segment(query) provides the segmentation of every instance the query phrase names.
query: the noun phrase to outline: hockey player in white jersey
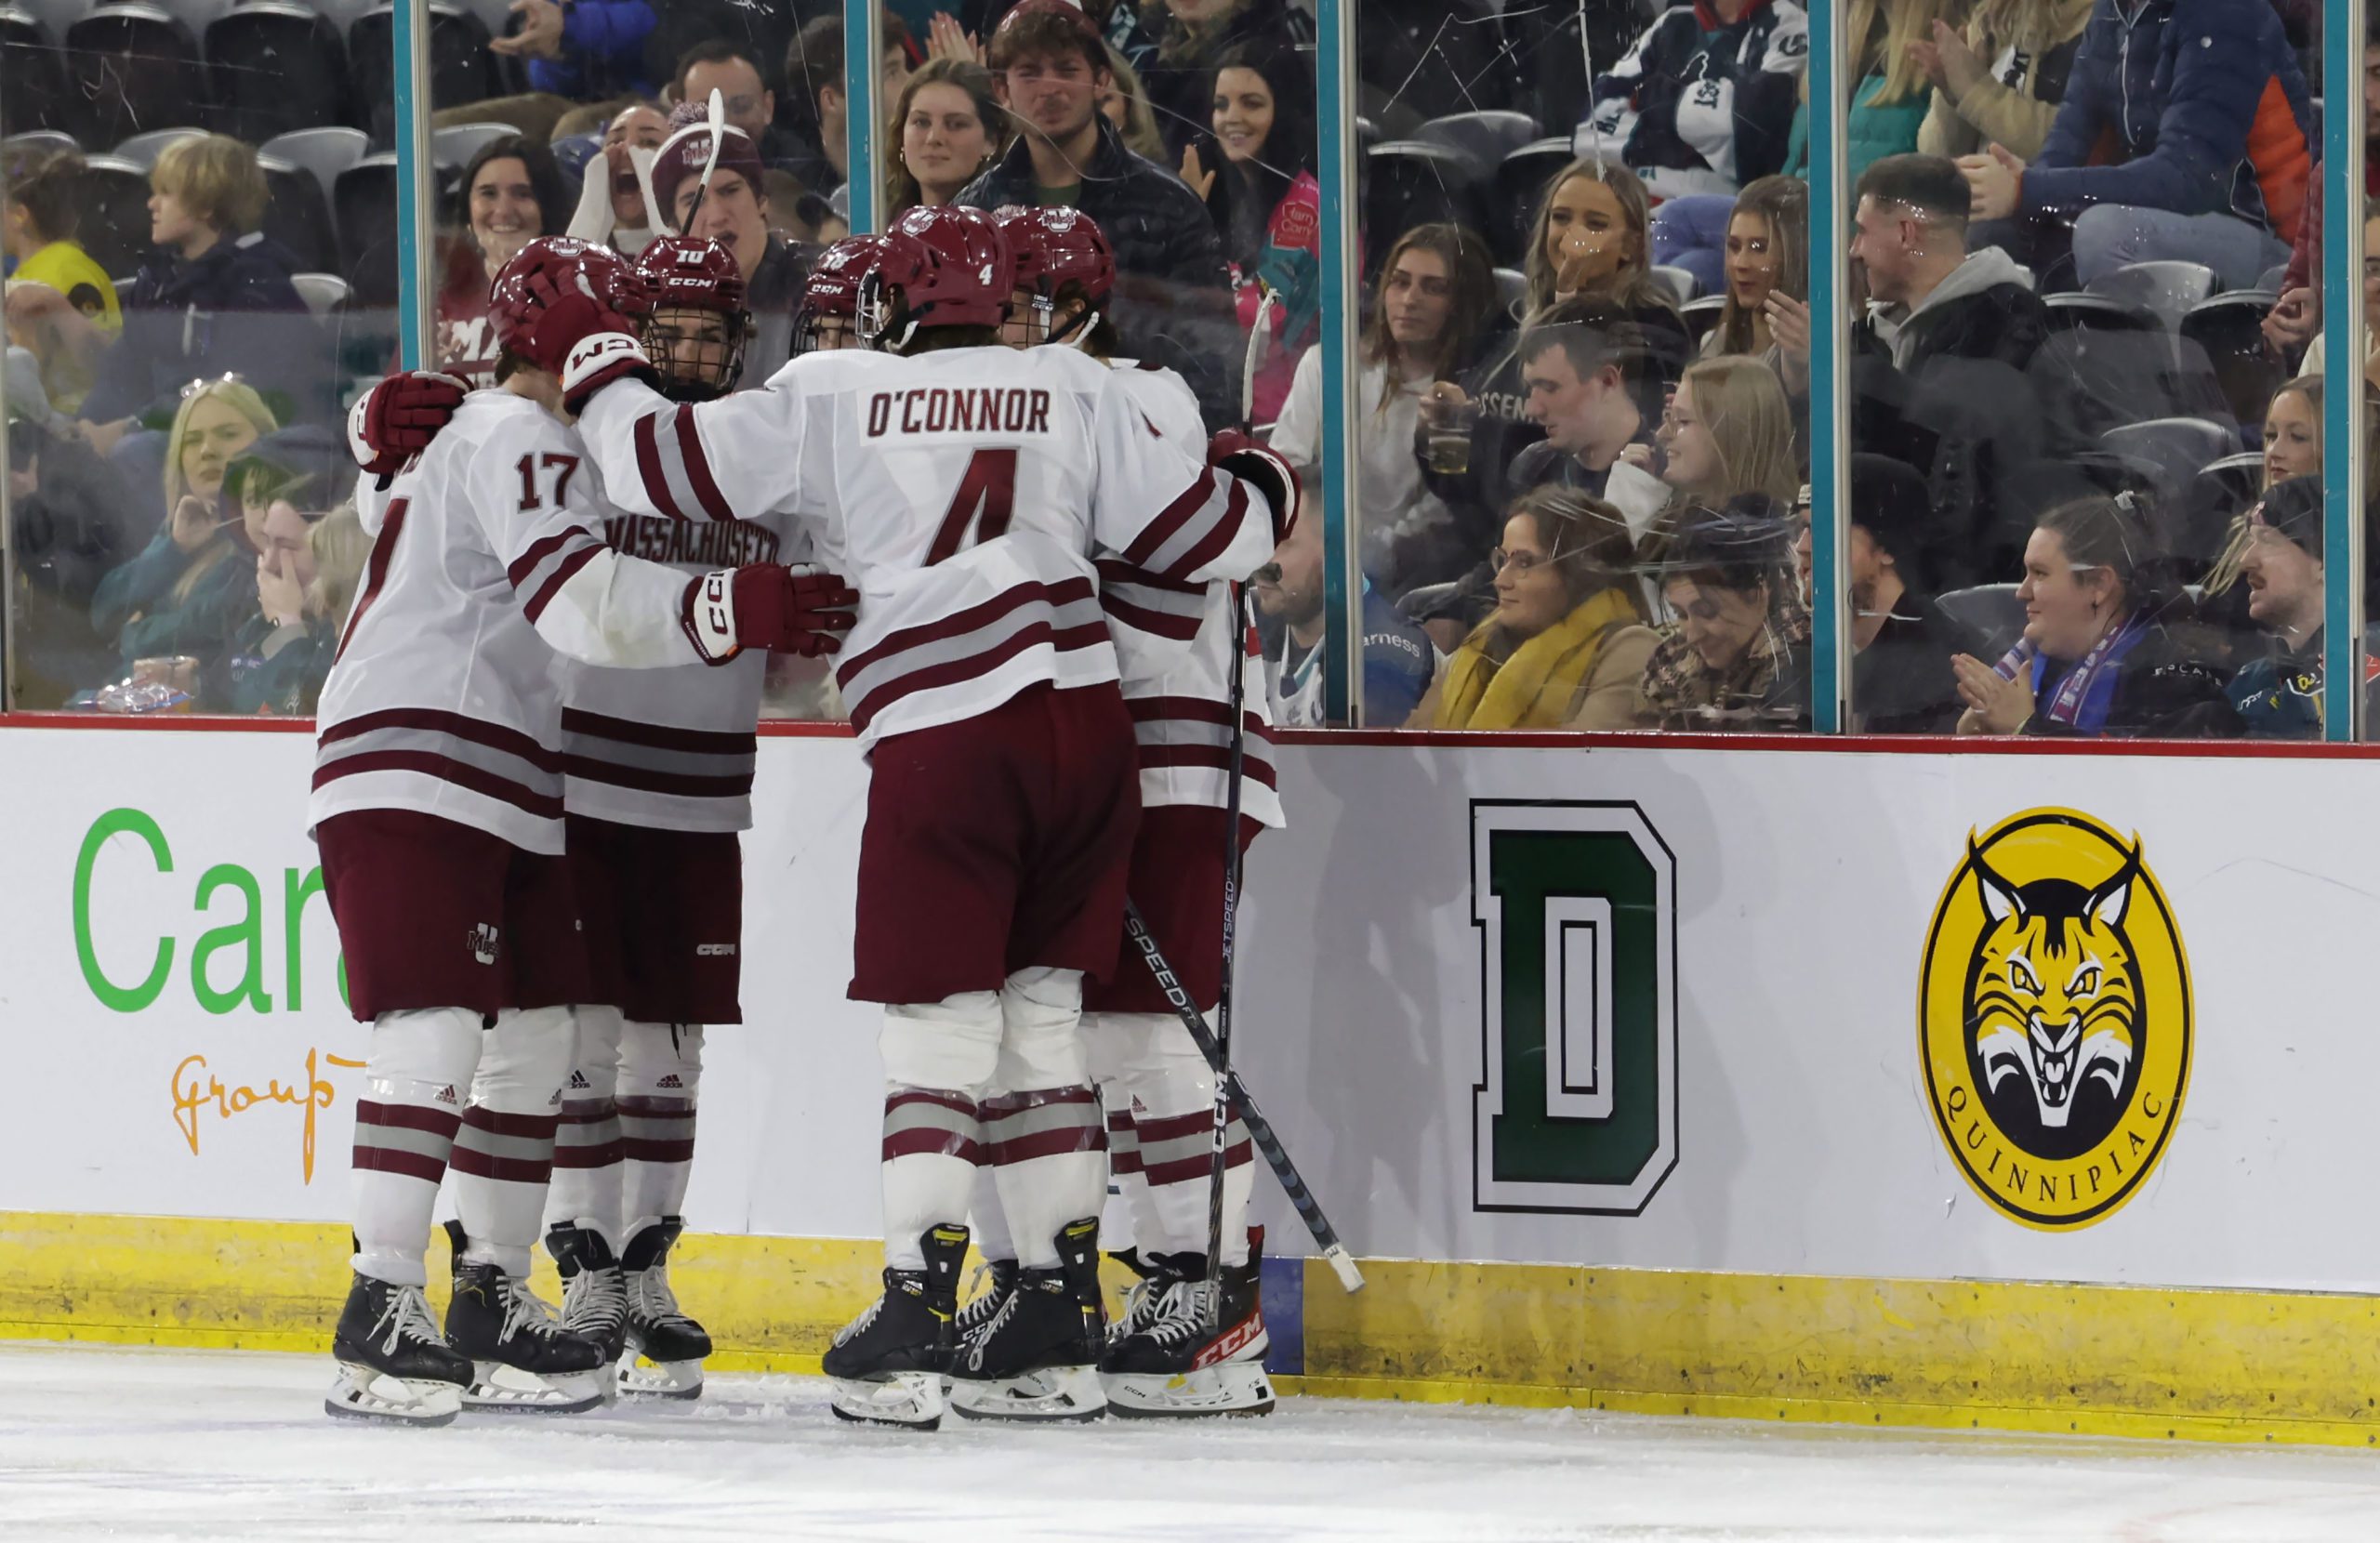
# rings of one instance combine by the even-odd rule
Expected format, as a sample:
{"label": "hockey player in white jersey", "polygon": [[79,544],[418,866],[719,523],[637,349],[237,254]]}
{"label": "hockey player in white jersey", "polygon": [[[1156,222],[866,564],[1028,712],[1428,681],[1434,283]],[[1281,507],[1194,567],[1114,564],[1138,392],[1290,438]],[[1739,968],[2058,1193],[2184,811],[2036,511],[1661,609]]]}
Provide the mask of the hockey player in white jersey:
{"label": "hockey player in white jersey", "polygon": [[[310,818],[344,954],[351,1012],[374,1027],[354,1143],[355,1279],[334,1338],[338,1375],[325,1406],[337,1414],[443,1424],[464,1406],[582,1409],[603,1396],[602,1347],[560,1329],[526,1286],[574,1038],[567,1005],[584,997],[586,964],[563,852],[564,776],[557,656],[632,667],[726,664],[746,648],[827,653],[857,597],[838,580],[756,563],[695,576],[611,550],[596,535],[607,515],[600,473],[562,417],[558,367],[575,336],[620,328],[642,304],[641,286],[617,255],[569,240],[534,242],[498,273],[490,305],[504,350],[496,388],[470,394],[435,442],[416,455],[376,457],[358,489],[359,512],[375,543],[321,700]],[[439,1186],[452,1167],[456,1286],[443,1340],[424,1300],[423,1249]],[[350,422],[355,439],[389,441],[390,399],[375,392]]]}
{"label": "hockey player in white jersey", "polygon": [[[1267,1413],[1273,1405],[1255,1254],[1245,1218],[1253,1171],[1249,1136],[1235,1118],[1227,1138],[1219,1287],[1209,1287],[1207,1257],[1215,1075],[1155,982],[1129,947],[1119,975],[1086,987],[1084,1024],[1091,1065],[1105,1101],[1112,1178],[1130,1204],[1136,1247],[1128,1259],[1144,1276],[1111,1335],[1102,1371],[1111,1408],[1119,1415],[1157,1417]],[[1145,922],[1196,1003],[1211,1013],[1219,992],[1226,823],[1231,649],[1247,645],[1226,584],[1178,585],[1110,558],[1100,560],[1102,590],[1137,737],[1144,816],[1131,858],[1130,890]],[[997,215],[1017,257],[1017,291],[1008,336],[1019,346],[1074,348],[1107,363],[1149,419],[1169,434],[1198,433],[1198,402],[1174,373],[1115,356],[1116,336],[1103,315],[1116,279],[1112,251],[1095,223],[1073,209],[1008,207]],[[1239,842],[1284,823],[1269,752],[1270,720],[1261,692],[1243,706],[1246,743]],[[994,1193],[978,1181],[974,1240],[992,1284],[962,1310],[962,1330],[996,1312],[1016,1273]]]}
{"label": "hockey player in white jersey", "polygon": [[[959,1411],[995,1418],[1086,1418],[1104,1410],[1095,1245],[1105,1135],[1078,1039],[1082,982],[1116,969],[1126,872],[1139,806],[1132,732],[1098,598],[1092,552],[1109,549],[1171,583],[1244,576],[1268,558],[1271,534],[1295,520],[1296,482],[1287,465],[1260,447],[1234,446],[1222,467],[1148,421],[1101,364],[1060,349],[1016,355],[998,344],[1012,284],[1012,257],[988,215],[944,205],[904,214],[861,288],[858,330],[879,351],[804,354],[758,392],[681,407],[630,378],[649,370],[632,336],[588,336],[564,376],[615,496],[641,510],[701,521],[787,505],[819,519],[819,554],[861,590],[863,609],[836,672],[873,773],[860,863],[853,997],[884,1003],[886,1293],[826,1352],[839,1415],[906,1425],[937,1423],[946,1366]],[[1019,1249],[1019,1280],[1004,1312],[954,1356],[952,1325],[973,1170],[993,1163]]]}

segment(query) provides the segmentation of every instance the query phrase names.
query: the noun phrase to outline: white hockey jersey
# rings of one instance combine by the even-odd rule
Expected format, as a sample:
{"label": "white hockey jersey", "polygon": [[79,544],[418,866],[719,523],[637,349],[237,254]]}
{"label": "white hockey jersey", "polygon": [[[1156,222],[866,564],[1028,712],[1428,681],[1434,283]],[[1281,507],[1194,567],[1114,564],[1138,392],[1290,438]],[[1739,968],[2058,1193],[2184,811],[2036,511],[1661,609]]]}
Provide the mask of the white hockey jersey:
{"label": "white hockey jersey", "polygon": [[[1104,556],[1098,560],[1102,598],[1119,658],[1122,689],[1135,724],[1144,806],[1179,804],[1228,808],[1229,669],[1233,646],[1244,650],[1242,812],[1270,828],[1285,824],[1271,753],[1271,710],[1261,659],[1246,659],[1247,637],[1234,620],[1227,584],[1174,584]],[[1112,364],[1119,385],[1162,433],[1195,438],[1204,433],[1198,403],[1185,382],[1171,370],[1122,359]]]}
{"label": "white hockey jersey", "polygon": [[905,357],[848,349],[795,358],[761,389],[682,407],[632,380],[606,386],[587,406],[579,429],[622,507],[682,520],[721,520],[777,508],[812,521],[817,558],[861,593],[858,620],[836,660],[837,678],[861,742],[978,716],[1038,681],[1068,689],[1118,679],[1117,662],[1102,613],[1091,555],[1102,548],[1172,585],[1246,576],[1268,559],[1276,539],[1269,502],[1228,473],[1206,467],[1204,435],[1185,443],[1136,407],[1107,367],[1071,350],[972,348]]}
{"label": "white hockey jersey", "polygon": [[[757,757],[756,727],[767,665],[764,652],[751,650],[722,666],[696,665],[669,669],[616,668],[564,660],[561,731],[569,812],[633,826],[678,831],[735,832],[751,824],[750,793]],[[808,546],[783,519],[697,524],[611,510],[597,533],[615,550],[693,575],[754,563],[801,561]]]}
{"label": "white hockey jersey", "polygon": [[436,440],[384,489],[368,474],[360,480],[357,508],[375,542],[321,697],[309,827],[336,813],[370,808],[416,810],[483,830],[526,851],[557,855],[564,849],[559,655],[646,668],[700,662],[681,620],[687,578],[676,571],[610,551],[596,534],[608,515],[599,473],[570,429],[530,400],[499,388],[471,392]]}

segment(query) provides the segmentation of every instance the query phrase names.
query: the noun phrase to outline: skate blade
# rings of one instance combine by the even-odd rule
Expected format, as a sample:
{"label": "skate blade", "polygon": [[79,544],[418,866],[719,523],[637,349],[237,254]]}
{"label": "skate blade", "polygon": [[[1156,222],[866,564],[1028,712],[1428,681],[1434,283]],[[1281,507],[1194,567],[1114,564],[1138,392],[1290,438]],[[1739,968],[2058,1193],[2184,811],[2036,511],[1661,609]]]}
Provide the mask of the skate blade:
{"label": "skate blade", "polygon": [[1254,1418],[1270,1414],[1276,1406],[1275,1390],[1261,1363],[1229,1362],[1183,1374],[1106,1373],[1102,1377],[1111,1413],[1122,1418],[1170,1418],[1232,1417]]}
{"label": "skate blade", "polygon": [[1095,1365],[1047,1367],[1009,1378],[991,1380],[955,1379],[949,1397],[951,1409],[967,1418],[1025,1422],[1089,1422],[1103,1418],[1107,1410],[1107,1397]]}
{"label": "skate blade", "polygon": [[930,1372],[897,1373],[879,1380],[831,1379],[830,1407],[837,1418],[844,1421],[920,1431],[936,1431],[946,1404],[941,1375]]}
{"label": "skate blade", "polygon": [[463,1388],[447,1381],[401,1379],[364,1366],[341,1364],[333,1388],[324,1402],[326,1413],[338,1418],[422,1428],[439,1428],[454,1422],[463,1406]]}
{"label": "skate blade", "polygon": [[474,1383],[462,1396],[462,1406],[478,1410],[541,1414],[566,1414],[586,1412],[608,1403],[612,1383],[609,1368],[545,1377],[500,1363],[479,1362],[475,1364]]}
{"label": "skate blade", "polygon": [[700,1398],[703,1388],[703,1363],[698,1360],[669,1363],[644,1360],[633,1348],[616,1365],[616,1387],[619,1394],[626,1397],[690,1400]]}

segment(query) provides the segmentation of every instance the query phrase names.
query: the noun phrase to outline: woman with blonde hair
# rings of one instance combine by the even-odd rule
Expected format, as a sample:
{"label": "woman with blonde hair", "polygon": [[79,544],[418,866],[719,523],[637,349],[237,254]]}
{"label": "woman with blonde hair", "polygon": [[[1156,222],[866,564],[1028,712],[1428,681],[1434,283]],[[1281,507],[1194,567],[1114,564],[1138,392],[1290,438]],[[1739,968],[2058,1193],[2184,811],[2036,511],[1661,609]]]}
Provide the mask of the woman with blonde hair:
{"label": "woman with blonde hair", "polygon": [[1104,42],[1110,73],[1110,86],[1098,97],[1097,108],[1117,130],[1127,148],[1139,155],[1162,165],[1169,164],[1169,152],[1140,74],[1122,51],[1111,42]]}
{"label": "woman with blonde hair", "polygon": [[1908,51],[1934,87],[1929,108],[1915,146],[1921,153],[1952,158],[1979,152],[1994,142],[2028,163],[2040,154],[2064,94],[2068,77],[2094,7],[2094,0],[1977,0],[1963,32],[1940,17],[1932,20],[1930,35],[1910,39]]}
{"label": "woman with blonde hair", "polygon": [[1657,642],[1633,571],[1634,541],[1625,516],[1609,505],[1575,490],[1546,484],[1524,494],[1514,503],[1492,562],[1495,572],[1495,612],[1458,647],[1408,722],[1418,728],[1499,730],[1531,728],[1627,729],[1638,723],[1639,683]]}
{"label": "woman with blonde hair", "polygon": [[[1673,490],[1673,511],[1696,504],[1717,508],[1742,495],[1761,495],[1781,508],[1791,508],[1802,481],[1794,448],[1792,407],[1777,374],[1756,359],[1732,355],[1702,360],[1687,369],[1673,396],[1656,439],[1665,458],[1660,476]],[[1642,465],[1651,458],[1640,445],[1625,453]]]}
{"label": "woman with blonde hair", "polygon": [[[1847,121],[1850,186],[1855,184],[1870,164],[1885,156],[1914,152],[1931,100],[1930,82],[1913,46],[1932,40],[1937,26],[1957,22],[1965,7],[1964,0],[1850,0],[1845,20],[1858,54],[1858,85],[1854,88]],[[1785,167],[1787,175],[1806,177],[1809,163],[1807,76],[1803,81],[1803,101],[1792,125]]]}
{"label": "woman with blonde hair", "polygon": [[226,377],[186,387],[168,435],[163,482],[165,519],[146,548],[101,580],[92,602],[92,623],[102,637],[114,639],[124,661],[171,653],[201,656],[220,652],[255,601],[253,560],[259,547],[251,522],[260,527],[263,509],[248,510],[222,497],[231,463],[278,424],[257,390],[237,378]]}
{"label": "woman with blonde hair", "polygon": [[949,204],[966,185],[996,161],[1006,146],[1006,110],[999,105],[991,72],[973,61],[936,57],[910,74],[887,119],[886,142],[894,148],[886,168],[885,207],[880,218],[888,222],[911,207]]}

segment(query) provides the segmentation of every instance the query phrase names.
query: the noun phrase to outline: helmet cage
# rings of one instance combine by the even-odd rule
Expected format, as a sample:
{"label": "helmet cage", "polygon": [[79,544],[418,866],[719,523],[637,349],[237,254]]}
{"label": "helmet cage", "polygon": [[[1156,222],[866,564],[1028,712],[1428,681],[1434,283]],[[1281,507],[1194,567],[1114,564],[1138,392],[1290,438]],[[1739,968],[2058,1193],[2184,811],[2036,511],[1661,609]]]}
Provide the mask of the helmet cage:
{"label": "helmet cage", "polygon": [[[645,353],[661,378],[663,395],[683,403],[712,401],[734,390],[739,382],[752,328],[750,313],[665,300],[641,321],[640,331]],[[683,319],[700,320],[716,317],[721,325],[720,337],[684,336],[673,324]]]}

